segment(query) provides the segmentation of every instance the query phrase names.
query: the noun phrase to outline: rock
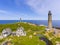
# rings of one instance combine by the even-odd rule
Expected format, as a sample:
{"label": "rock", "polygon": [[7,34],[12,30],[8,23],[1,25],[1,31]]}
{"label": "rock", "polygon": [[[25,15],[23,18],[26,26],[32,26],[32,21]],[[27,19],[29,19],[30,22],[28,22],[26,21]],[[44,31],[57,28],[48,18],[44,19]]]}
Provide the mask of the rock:
{"label": "rock", "polygon": [[3,37],[4,36],[0,35],[0,39],[3,39]]}
{"label": "rock", "polygon": [[34,32],[33,35],[36,35],[38,33]]}
{"label": "rock", "polygon": [[46,26],[42,24],[40,25],[38,26]]}
{"label": "rock", "polygon": [[32,39],[32,35],[30,35],[29,38]]}
{"label": "rock", "polygon": [[49,28],[45,28],[46,32],[47,31],[51,30]]}
{"label": "rock", "polygon": [[0,45],[12,45],[10,41],[5,41]]}
{"label": "rock", "polygon": [[60,45],[60,42],[56,41],[56,45]]}

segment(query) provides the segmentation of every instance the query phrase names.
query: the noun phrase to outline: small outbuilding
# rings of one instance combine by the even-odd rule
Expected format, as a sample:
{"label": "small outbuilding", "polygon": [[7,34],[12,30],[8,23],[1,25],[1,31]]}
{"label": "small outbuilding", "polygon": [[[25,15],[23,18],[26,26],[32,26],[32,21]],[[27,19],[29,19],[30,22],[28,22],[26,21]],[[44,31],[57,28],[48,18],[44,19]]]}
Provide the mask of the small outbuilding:
{"label": "small outbuilding", "polygon": [[7,29],[3,29],[2,34],[3,37],[6,37],[12,33],[11,29],[9,28],[5,28]]}
{"label": "small outbuilding", "polygon": [[23,27],[19,27],[21,28],[17,28],[16,35],[16,36],[20,37],[18,36],[26,36],[26,32],[25,32]]}

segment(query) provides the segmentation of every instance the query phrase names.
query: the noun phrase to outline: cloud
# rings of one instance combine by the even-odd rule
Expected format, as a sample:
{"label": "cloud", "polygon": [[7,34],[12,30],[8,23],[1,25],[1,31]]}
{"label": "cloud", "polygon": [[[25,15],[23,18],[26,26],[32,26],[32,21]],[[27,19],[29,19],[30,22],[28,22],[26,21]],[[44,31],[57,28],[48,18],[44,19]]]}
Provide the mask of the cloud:
{"label": "cloud", "polygon": [[0,13],[5,14],[9,13],[8,12],[4,10],[0,10]]}
{"label": "cloud", "polygon": [[43,14],[44,15],[45,13],[45,16],[50,9],[54,14],[55,12],[55,16],[57,13],[60,14],[60,5],[59,7],[60,3],[60,0],[26,0],[26,4],[29,6],[30,6],[31,9],[35,12],[39,14]]}

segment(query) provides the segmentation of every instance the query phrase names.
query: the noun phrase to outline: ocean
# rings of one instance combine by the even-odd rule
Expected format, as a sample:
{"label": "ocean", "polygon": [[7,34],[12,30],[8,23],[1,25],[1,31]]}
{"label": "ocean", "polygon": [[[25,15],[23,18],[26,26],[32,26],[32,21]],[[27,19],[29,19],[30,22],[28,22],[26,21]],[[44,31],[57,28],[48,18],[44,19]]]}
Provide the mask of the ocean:
{"label": "ocean", "polygon": [[[48,24],[48,20],[22,20],[22,22],[27,22],[39,25],[43,25],[47,26]],[[0,24],[10,24],[18,22],[20,22],[20,20],[0,20]],[[53,26],[56,27],[60,27],[60,20],[53,20],[52,23]]]}

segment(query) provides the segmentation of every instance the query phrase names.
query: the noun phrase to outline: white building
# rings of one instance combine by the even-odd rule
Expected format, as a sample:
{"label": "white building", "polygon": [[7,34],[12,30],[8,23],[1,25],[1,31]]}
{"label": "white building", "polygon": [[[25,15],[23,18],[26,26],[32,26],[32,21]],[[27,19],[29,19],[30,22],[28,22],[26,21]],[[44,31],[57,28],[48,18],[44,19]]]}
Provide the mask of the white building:
{"label": "white building", "polygon": [[2,34],[3,37],[6,37],[12,33],[11,29],[9,28],[5,28],[7,29],[3,29]]}
{"label": "white building", "polygon": [[21,28],[17,28],[16,35],[16,36],[20,37],[18,36],[26,36],[26,32],[25,32],[23,27],[19,27]]}
{"label": "white building", "polygon": [[49,28],[45,28],[46,32],[47,31],[51,30]]}

